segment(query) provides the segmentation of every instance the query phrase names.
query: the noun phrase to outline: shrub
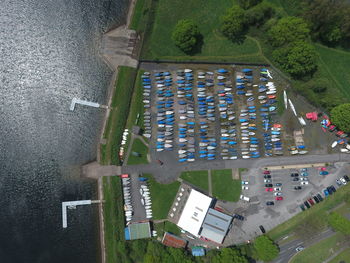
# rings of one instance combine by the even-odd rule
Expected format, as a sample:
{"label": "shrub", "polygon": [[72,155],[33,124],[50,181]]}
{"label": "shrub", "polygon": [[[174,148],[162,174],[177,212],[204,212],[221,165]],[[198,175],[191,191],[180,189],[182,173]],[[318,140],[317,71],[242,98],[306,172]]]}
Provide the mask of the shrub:
{"label": "shrub", "polygon": [[347,104],[342,104],[335,107],[331,110],[331,120],[337,127],[345,132],[350,132],[350,103],[345,103]]}

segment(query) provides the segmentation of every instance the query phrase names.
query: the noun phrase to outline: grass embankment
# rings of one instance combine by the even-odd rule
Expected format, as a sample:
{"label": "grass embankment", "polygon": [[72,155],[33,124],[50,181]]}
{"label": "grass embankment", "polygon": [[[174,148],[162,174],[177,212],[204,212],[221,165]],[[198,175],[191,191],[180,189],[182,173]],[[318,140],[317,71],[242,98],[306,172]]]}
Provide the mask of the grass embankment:
{"label": "grass embankment", "polygon": [[[237,44],[233,43],[227,39],[219,32],[220,18],[235,1],[231,0],[219,0],[215,1],[199,0],[179,0],[175,1],[159,0],[155,9],[155,14],[151,30],[146,34],[142,54],[142,59],[166,59],[182,61],[187,60],[216,61],[255,62],[267,63],[260,53],[258,47],[254,41],[248,38],[241,44]],[[203,45],[197,49],[197,52],[192,56],[188,56],[176,47],[171,39],[172,30],[180,19],[192,19],[198,26],[200,31],[203,36]]]}
{"label": "grass embankment", "polygon": [[[142,164],[147,164],[148,162],[147,156],[148,152],[148,148],[140,139],[136,138],[137,139],[134,139],[130,154],[127,164],[129,165]],[[133,155],[133,152],[140,154],[140,156],[137,156]]]}
{"label": "grass embankment", "polygon": [[144,174],[144,176],[148,178],[149,186],[151,194],[152,199],[153,219],[157,220],[158,219],[166,219],[170,208],[173,202],[177,192],[180,185],[180,182],[176,181],[170,184],[161,184],[156,181],[151,174]]}
{"label": "grass embankment", "polygon": [[200,171],[194,171],[182,172],[180,178],[193,185],[203,190],[208,191],[208,171],[206,170],[202,170]]}
{"label": "grass embankment", "polygon": [[137,0],[133,13],[133,17],[130,24],[129,28],[134,30],[140,33],[144,32],[146,28],[151,15],[152,15],[152,4],[153,0]]}
{"label": "grass embankment", "polygon": [[127,119],[129,113],[129,109],[133,91],[134,80],[136,76],[136,69],[128,67],[120,66],[118,74],[117,81],[111,105],[112,109],[111,109],[109,118],[106,125],[103,137],[106,141],[106,145],[105,149],[101,148],[101,152],[103,150],[104,159],[103,163],[108,164],[120,164],[120,160],[118,155],[123,132]]}
{"label": "grass embankment", "polygon": [[329,262],[330,263],[338,263],[342,262],[346,263],[350,262],[350,248],[349,248],[345,250],[338,255]]}
{"label": "grass embankment", "polygon": [[106,255],[106,259],[107,263],[113,263],[118,262],[119,257],[118,250],[118,242],[124,242],[124,222],[122,192],[120,178],[118,177],[102,177],[103,189],[103,197],[105,201],[103,205],[104,221],[105,249]]}
{"label": "grass embankment", "polygon": [[180,235],[181,233],[179,228],[173,223],[167,221],[163,221],[165,222],[159,223],[154,224],[155,229],[157,232],[158,237],[163,237],[164,233],[167,232],[177,235]]}
{"label": "grass embankment", "polygon": [[323,215],[330,210],[334,208],[343,202],[346,195],[350,193],[350,185],[347,185],[337,190],[336,194],[334,194],[328,197],[321,203],[315,205],[306,211],[300,213],[295,216],[294,217],[278,226],[267,233],[270,238],[276,241],[282,237],[288,235],[293,234],[298,226],[308,217],[314,217],[324,222],[326,226],[327,217]]}
{"label": "grass embankment", "polygon": [[293,263],[306,263],[315,262],[315,263],[319,262],[319,263],[323,262],[328,258],[335,254],[338,251],[344,247],[344,242],[345,238],[344,235],[340,234],[341,233],[336,233],[336,234],[313,245],[300,252],[295,256],[294,256],[290,262]]}
{"label": "grass embankment", "polygon": [[241,181],[239,180],[233,180],[232,177],[232,170],[230,169],[225,169],[223,170],[213,170],[211,171],[212,183],[212,190],[213,196],[221,200],[231,201],[235,202],[238,201],[241,193]]}

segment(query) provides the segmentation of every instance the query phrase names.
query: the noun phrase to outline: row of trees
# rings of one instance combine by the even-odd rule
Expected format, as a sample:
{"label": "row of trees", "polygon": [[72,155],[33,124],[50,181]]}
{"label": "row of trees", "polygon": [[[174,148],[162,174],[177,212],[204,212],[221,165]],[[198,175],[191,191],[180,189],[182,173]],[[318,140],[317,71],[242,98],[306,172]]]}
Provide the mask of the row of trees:
{"label": "row of trees", "polygon": [[229,247],[216,250],[215,249],[208,251],[207,255],[203,257],[194,257],[186,251],[182,249],[177,249],[163,246],[161,243],[150,240],[137,240],[125,242],[118,241],[117,250],[119,261],[123,263],[141,262],[146,263],[164,262],[171,263],[188,263],[192,262],[197,263],[248,263],[252,259],[266,261],[264,262],[270,261],[278,256],[279,250],[277,246],[266,235],[257,237],[253,244],[240,247]]}

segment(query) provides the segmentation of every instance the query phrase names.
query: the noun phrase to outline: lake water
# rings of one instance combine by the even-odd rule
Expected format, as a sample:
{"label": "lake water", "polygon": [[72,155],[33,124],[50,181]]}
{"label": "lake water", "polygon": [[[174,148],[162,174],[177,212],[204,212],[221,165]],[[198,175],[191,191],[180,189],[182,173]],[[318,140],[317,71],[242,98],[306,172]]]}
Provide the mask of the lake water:
{"label": "lake water", "polygon": [[122,23],[127,11],[128,0],[2,0],[0,6],[0,180],[0,263],[56,263],[99,262],[98,217],[97,206],[84,206],[68,212],[68,229],[62,229],[61,212],[61,202],[67,200],[96,199],[96,182],[80,178],[80,165],[95,159],[97,146],[104,112],[100,109],[77,106],[74,112],[69,111],[70,100],[74,97],[84,98],[101,103],[106,103],[106,92],[112,73],[98,56],[101,34],[110,28]]}

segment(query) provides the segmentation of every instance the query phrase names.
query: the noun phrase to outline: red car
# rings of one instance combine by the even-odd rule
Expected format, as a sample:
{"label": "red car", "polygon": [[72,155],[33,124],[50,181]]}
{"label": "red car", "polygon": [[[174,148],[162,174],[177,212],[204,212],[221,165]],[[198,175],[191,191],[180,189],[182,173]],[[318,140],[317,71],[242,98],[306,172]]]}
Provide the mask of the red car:
{"label": "red car", "polygon": [[312,205],[314,205],[315,204],[313,200],[312,199],[308,199],[308,202]]}
{"label": "red car", "polygon": [[267,174],[265,175],[270,174],[270,171],[266,170],[262,173],[265,174]]}
{"label": "red car", "polygon": [[333,132],[336,128],[334,125],[332,125],[329,127],[329,131]]}
{"label": "red car", "polygon": [[273,188],[265,188],[265,191],[268,192],[273,192]]}
{"label": "red car", "polygon": [[279,196],[275,197],[275,200],[279,201],[284,199],[283,198],[282,196]]}

